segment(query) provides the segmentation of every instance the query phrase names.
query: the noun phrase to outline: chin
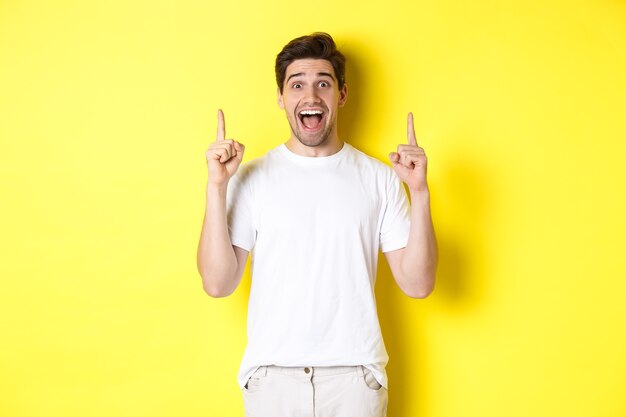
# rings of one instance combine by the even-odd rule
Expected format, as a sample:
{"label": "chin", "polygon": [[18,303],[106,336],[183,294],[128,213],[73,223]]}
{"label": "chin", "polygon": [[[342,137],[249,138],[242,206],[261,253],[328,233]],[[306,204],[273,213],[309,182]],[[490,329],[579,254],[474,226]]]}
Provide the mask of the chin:
{"label": "chin", "polygon": [[330,136],[330,131],[323,131],[316,135],[312,137],[307,137],[307,134],[300,131],[295,135],[299,142],[306,146],[311,147],[316,147],[325,144],[328,140]]}
{"label": "chin", "polygon": [[303,140],[301,137],[297,136],[298,140],[304,145],[310,147],[316,147],[322,145],[326,142],[327,138],[316,139],[310,140]]}

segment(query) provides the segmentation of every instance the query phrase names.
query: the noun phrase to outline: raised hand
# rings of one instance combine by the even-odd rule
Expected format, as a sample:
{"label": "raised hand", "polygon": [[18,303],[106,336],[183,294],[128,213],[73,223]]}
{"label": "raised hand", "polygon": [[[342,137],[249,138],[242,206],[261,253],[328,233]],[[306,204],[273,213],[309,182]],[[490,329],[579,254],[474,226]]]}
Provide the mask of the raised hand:
{"label": "raised hand", "polygon": [[212,143],[206,152],[207,166],[208,164],[209,183],[215,185],[226,185],[228,181],[237,170],[243,159],[244,145],[232,139],[225,139],[225,126],[224,115],[221,109],[218,112],[218,124],[216,141]]}
{"label": "raised hand", "polygon": [[427,191],[428,189],[426,178],[427,168],[427,159],[424,150],[417,145],[413,120],[413,113],[408,113],[407,127],[408,145],[398,145],[397,152],[393,152],[388,154],[394,170],[401,180],[405,182],[411,192]]}

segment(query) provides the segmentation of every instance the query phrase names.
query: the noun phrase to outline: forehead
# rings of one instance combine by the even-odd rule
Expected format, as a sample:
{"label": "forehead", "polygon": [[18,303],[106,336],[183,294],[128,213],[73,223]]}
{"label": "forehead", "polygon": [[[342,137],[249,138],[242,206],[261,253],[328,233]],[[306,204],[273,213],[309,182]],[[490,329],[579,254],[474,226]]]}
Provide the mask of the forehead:
{"label": "forehead", "polygon": [[298,59],[289,64],[286,70],[285,74],[285,78],[287,78],[291,75],[301,73],[305,75],[315,75],[318,73],[326,73],[333,74],[334,78],[334,70],[330,62],[326,60],[322,59],[316,59],[309,58],[305,59]]}

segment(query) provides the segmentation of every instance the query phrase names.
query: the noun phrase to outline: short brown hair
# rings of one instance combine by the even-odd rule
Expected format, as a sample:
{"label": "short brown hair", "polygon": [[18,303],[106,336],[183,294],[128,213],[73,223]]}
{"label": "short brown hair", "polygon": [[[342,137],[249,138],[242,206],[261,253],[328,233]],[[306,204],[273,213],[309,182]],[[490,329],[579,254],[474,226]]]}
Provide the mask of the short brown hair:
{"label": "short brown hair", "polygon": [[339,89],[343,88],[345,81],[345,57],[336,47],[334,40],[329,34],[322,32],[315,32],[310,35],[302,36],[292,40],[285,46],[277,56],[275,66],[276,79],[281,95],[283,92],[283,86],[287,68],[294,60],[307,58],[322,59],[329,61],[333,68],[339,85]]}

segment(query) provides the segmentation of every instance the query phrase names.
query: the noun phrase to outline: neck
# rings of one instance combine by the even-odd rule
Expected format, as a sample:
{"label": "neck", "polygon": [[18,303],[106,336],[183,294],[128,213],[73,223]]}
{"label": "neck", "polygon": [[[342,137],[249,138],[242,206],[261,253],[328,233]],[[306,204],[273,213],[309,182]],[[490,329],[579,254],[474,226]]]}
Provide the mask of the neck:
{"label": "neck", "polygon": [[301,143],[293,133],[289,139],[285,144],[290,151],[301,156],[312,157],[324,157],[332,155],[338,152],[342,149],[344,141],[340,140],[335,130],[333,131],[328,140],[317,146],[307,146]]}

